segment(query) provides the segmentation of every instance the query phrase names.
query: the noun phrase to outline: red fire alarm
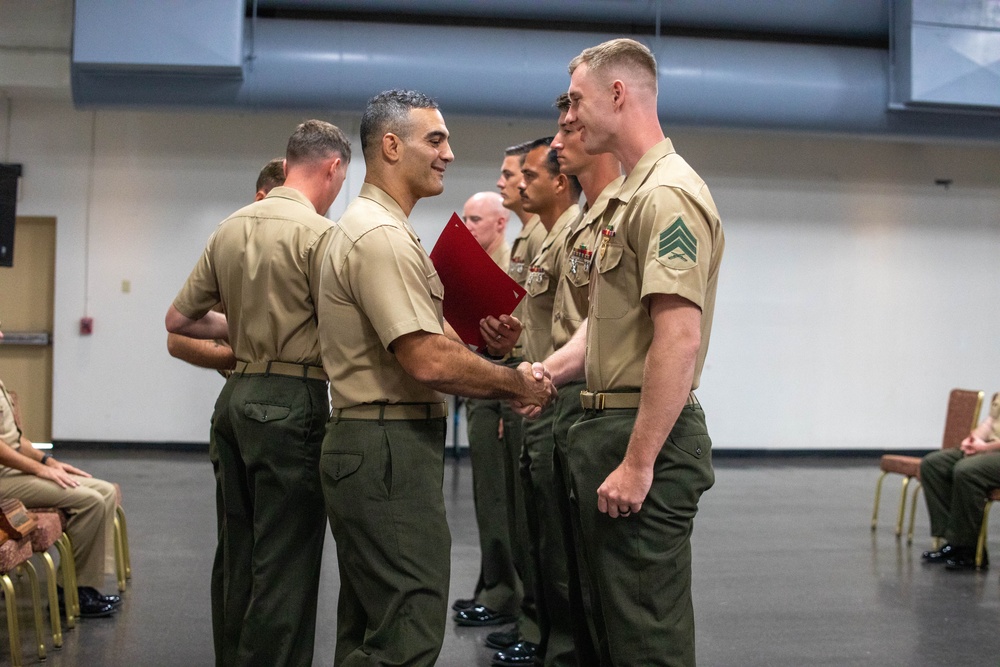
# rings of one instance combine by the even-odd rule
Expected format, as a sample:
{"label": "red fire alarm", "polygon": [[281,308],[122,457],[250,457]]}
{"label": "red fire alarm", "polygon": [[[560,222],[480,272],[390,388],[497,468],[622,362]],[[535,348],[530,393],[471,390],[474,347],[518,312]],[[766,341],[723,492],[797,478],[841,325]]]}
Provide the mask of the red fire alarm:
{"label": "red fire alarm", "polygon": [[89,317],[84,317],[80,319],[80,335],[91,335],[93,332],[93,318]]}

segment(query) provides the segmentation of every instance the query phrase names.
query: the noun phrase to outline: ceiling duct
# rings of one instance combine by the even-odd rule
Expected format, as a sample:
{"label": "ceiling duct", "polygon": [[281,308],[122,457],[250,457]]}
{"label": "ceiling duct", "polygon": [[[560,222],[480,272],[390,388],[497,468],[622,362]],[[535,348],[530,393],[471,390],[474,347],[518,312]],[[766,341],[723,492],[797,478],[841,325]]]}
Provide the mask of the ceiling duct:
{"label": "ceiling duct", "polygon": [[[102,70],[92,64],[73,62],[73,96],[78,106],[235,108],[255,110],[288,109],[361,112],[369,96],[393,86],[417,89],[436,97],[446,113],[508,117],[552,118],[554,98],[568,86],[567,62],[584,48],[620,35],[600,32],[554,31],[470,26],[404,25],[394,23],[251,17],[242,21],[243,62],[240,77],[223,78],[188,74],[176,67],[166,83],[161,73],[135,73],[123,78],[120,65]],[[742,39],[638,35],[655,52],[660,70],[660,113],[665,123],[712,127],[905,136],[915,138],[961,138],[989,141],[1000,141],[1000,119],[889,110],[889,54],[888,49]],[[215,25],[190,26],[201,42],[217,37]],[[77,13],[97,0],[77,0]],[[531,27],[545,28],[545,21],[535,21]],[[98,38],[77,34],[77,40]]]}

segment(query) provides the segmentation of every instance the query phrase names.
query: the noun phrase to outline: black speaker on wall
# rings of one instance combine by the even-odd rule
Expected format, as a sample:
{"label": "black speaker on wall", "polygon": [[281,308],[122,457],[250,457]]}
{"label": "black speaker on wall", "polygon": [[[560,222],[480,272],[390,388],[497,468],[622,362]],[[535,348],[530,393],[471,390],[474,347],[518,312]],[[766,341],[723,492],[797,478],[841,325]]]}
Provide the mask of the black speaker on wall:
{"label": "black speaker on wall", "polygon": [[14,235],[16,214],[17,186],[22,170],[22,164],[0,163],[0,267],[11,267],[13,263]]}

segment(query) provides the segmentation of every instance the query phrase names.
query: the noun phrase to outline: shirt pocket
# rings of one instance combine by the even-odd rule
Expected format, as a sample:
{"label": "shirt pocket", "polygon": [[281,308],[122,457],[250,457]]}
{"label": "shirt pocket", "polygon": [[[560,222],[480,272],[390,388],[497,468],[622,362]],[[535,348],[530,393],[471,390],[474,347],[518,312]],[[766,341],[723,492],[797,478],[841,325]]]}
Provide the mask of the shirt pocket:
{"label": "shirt pocket", "polygon": [[617,319],[623,317],[628,309],[627,289],[625,271],[622,262],[625,247],[620,243],[611,241],[603,249],[598,251],[597,264],[597,269],[600,276],[594,295],[595,302],[592,307],[597,318]]}
{"label": "shirt pocket", "polygon": [[544,271],[536,271],[531,273],[525,287],[528,295],[535,297],[544,294],[549,291],[550,279],[548,272]]}

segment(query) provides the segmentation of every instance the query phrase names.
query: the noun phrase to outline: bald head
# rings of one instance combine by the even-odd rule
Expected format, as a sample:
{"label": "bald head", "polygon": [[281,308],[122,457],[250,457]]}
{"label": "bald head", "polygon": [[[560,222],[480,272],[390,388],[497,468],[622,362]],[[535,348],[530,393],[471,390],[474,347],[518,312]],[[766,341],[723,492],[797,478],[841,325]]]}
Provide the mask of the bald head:
{"label": "bald head", "polygon": [[509,211],[503,206],[503,197],[497,192],[479,192],[470,197],[466,202],[463,208],[463,221],[484,250],[491,253],[502,244],[509,215]]}

